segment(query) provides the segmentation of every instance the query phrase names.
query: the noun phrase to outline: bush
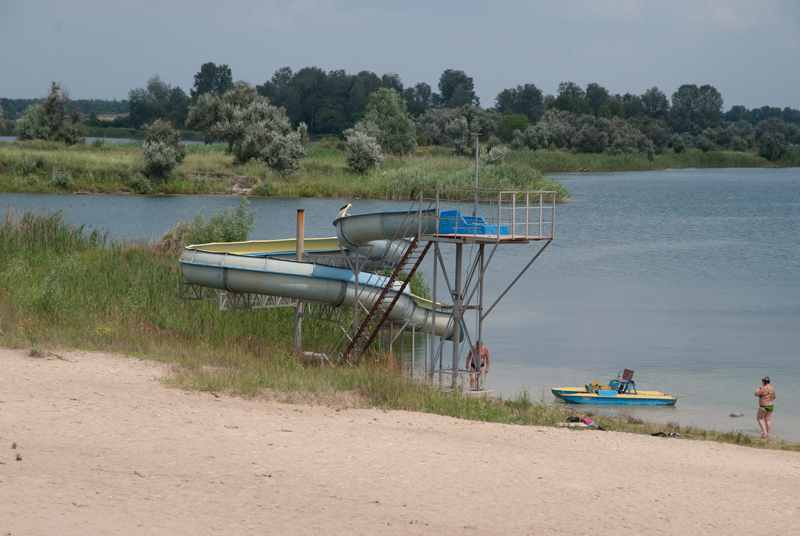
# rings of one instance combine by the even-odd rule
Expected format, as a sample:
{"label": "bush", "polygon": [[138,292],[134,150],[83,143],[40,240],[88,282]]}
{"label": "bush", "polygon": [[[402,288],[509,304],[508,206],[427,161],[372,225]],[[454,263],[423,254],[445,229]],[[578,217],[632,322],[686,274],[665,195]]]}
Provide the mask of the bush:
{"label": "bush", "polygon": [[347,140],[347,155],[346,160],[348,167],[359,173],[363,173],[370,169],[378,169],[383,160],[383,156],[380,144],[375,137],[369,135],[365,132],[354,129],[348,129],[345,133]]}
{"label": "bush", "polygon": [[157,120],[152,123],[143,127],[146,133],[146,140],[143,144],[143,149],[145,164],[144,173],[151,178],[166,179],[172,170],[183,162],[186,155],[186,147],[180,143],[180,134],[168,122]]}
{"label": "bush", "polygon": [[715,133],[713,129],[706,129],[697,136],[696,144],[697,148],[704,152],[708,152],[717,149],[714,139],[715,139]]}
{"label": "bush", "polygon": [[21,174],[26,175],[33,173],[38,169],[42,167],[44,163],[44,157],[40,154],[35,154],[28,153],[17,163],[17,169]]}
{"label": "bush", "polygon": [[236,163],[244,163],[253,158],[263,160],[269,166],[285,174],[301,169],[299,159],[306,155],[307,126],[302,122],[294,132],[283,108],[272,106],[267,99],[257,93],[256,88],[240,80],[235,85],[234,89],[227,92],[221,97],[208,93],[201,94],[194,105],[190,107],[187,126],[204,132],[205,142],[223,141],[227,143],[229,152],[234,155]]}
{"label": "bush", "polygon": [[69,170],[59,168],[59,167],[52,168],[50,184],[59,189],[72,189],[74,186],[73,176]]}
{"label": "bush", "polygon": [[71,145],[78,143],[85,134],[81,113],[76,109],[71,113],[66,112],[69,99],[67,91],[61,89],[59,85],[53,82],[51,88],[50,93],[41,104],[33,104],[26,109],[22,118],[17,127],[17,135],[19,140],[29,140],[38,139],[59,142]]}
{"label": "bush", "polygon": [[524,132],[530,125],[530,121],[526,115],[518,114],[513,113],[511,110],[506,110],[500,124],[500,136],[503,142],[512,142],[514,132],[518,130]]}
{"label": "bush", "polygon": [[471,139],[469,126],[466,118],[462,116],[455,116],[445,126],[443,140],[447,143],[452,145],[459,154],[469,154],[471,146]]}
{"label": "bush", "polygon": [[203,217],[202,211],[198,212],[190,222],[179,221],[176,227],[164,234],[161,240],[162,246],[174,251],[178,251],[187,245],[220,242],[233,242],[246,241],[253,229],[257,210],[248,211],[249,200],[243,196],[238,208],[228,207],[221,211],[214,211],[208,221]]}
{"label": "bush", "polygon": [[494,146],[488,150],[480,153],[480,164],[490,166],[497,166],[505,164],[505,158],[508,150],[506,148],[499,146]]}
{"label": "bush", "polygon": [[130,182],[130,186],[133,191],[140,194],[147,195],[151,194],[153,190],[150,180],[145,177],[142,173],[138,172],[131,177]]}
{"label": "bush", "polygon": [[759,137],[756,143],[758,149],[759,155],[771,161],[774,161],[789,153],[790,149],[788,144],[781,134],[775,134],[768,132]]}
{"label": "bush", "polygon": [[272,193],[274,186],[272,180],[268,178],[264,178],[261,182],[252,189],[250,195],[255,196],[268,196]]}
{"label": "bush", "polygon": [[179,150],[162,142],[143,142],[143,150],[145,163],[144,172],[147,176],[157,179],[166,179],[174,168],[178,166],[182,158]]}
{"label": "bush", "polygon": [[[468,148],[474,147],[474,138],[470,133],[481,133],[483,139],[488,139],[498,134],[501,117],[498,113],[470,105],[466,105],[458,108],[441,109],[437,108],[430,109],[417,120],[417,128],[418,132],[424,133],[434,145],[447,144],[457,145],[456,150],[470,152]],[[453,129],[454,122],[461,123],[460,117],[466,122],[466,128]]]}
{"label": "bush", "polygon": [[683,153],[686,149],[686,144],[682,136],[678,134],[673,134],[670,140],[670,144],[673,149],[675,153]]}

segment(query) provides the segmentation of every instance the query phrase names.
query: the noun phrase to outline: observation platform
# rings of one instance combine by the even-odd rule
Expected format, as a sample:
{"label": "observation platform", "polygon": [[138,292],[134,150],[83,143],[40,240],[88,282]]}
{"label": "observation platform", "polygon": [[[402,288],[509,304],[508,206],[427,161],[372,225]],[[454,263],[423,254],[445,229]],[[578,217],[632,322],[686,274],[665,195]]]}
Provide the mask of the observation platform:
{"label": "observation platform", "polygon": [[420,220],[434,218],[433,225],[420,225],[418,236],[421,241],[463,244],[523,244],[535,241],[549,241],[554,239],[555,191],[536,191],[479,189],[475,190],[421,190],[412,212],[418,212]]}

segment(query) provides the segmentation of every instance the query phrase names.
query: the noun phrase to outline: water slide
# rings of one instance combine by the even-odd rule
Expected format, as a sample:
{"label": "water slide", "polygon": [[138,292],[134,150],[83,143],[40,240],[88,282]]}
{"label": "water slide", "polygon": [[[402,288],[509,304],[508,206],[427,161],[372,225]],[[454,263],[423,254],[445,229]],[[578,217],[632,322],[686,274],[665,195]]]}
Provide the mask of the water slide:
{"label": "water slide", "polygon": [[[366,260],[366,268],[399,261],[417,234],[435,232],[437,227],[437,213],[435,209],[418,212],[384,212],[353,215],[347,214],[348,205],[340,211],[334,222],[338,237],[330,238],[304,239],[303,250],[311,262],[295,261],[297,243],[295,239],[190,245],[185,248],[180,259],[182,274],[189,283],[231,292],[270,295],[340,307],[352,307],[356,302],[357,291],[365,308],[371,309],[390,277],[362,270],[357,277],[351,269],[322,264],[322,258],[341,257],[342,251],[352,259],[359,255]],[[436,303],[435,326],[432,301],[411,294],[407,288],[399,297],[389,316],[390,321],[401,324],[408,322],[406,329],[430,333],[450,339],[454,336],[452,312]]]}

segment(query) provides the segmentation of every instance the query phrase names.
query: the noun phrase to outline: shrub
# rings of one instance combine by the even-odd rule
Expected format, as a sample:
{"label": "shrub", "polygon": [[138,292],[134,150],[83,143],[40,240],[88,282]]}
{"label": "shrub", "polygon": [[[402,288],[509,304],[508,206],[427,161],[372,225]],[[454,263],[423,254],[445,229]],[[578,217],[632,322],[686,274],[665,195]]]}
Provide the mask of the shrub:
{"label": "shrub", "polygon": [[50,184],[59,189],[71,189],[74,185],[73,177],[70,171],[66,169],[62,169],[58,167],[52,168]]}
{"label": "shrub", "polygon": [[759,155],[771,161],[774,161],[789,153],[790,148],[784,137],[779,134],[775,134],[768,132],[759,137],[756,143],[758,149]]}
{"label": "shrub", "polygon": [[488,150],[480,153],[480,164],[490,166],[497,166],[505,164],[505,158],[508,150],[506,148],[499,146],[494,146]]}
{"label": "shrub", "polygon": [[147,176],[158,179],[166,179],[174,168],[177,167],[182,159],[180,150],[161,142],[146,142],[143,143],[143,150],[145,163],[144,172]]}
{"label": "shrub", "polygon": [[346,160],[348,167],[359,173],[363,173],[370,169],[378,169],[383,159],[381,147],[376,138],[362,131],[358,131],[354,129],[350,129],[344,132],[347,139],[347,155]]}
{"label": "shrub", "polygon": [[251,195],[256,196],[268,196],[272,193],[274,186],[272,180],[269,178],[265,178],[251,190]]}
{"label": "shrub", "polygon": [[140,194],[147,195],[152,193],[153,189],[150,180],[145,177],[142,173],[138,172],[131,177],[130,182],[130,186],[133,191]]}
{"label": "shrub", "polygon": [[209,219],[205,219],[200,210],[190,222],[179,221],[175,228],[162,235],[161,245],[176,252],[187,245],[217,242],[235,242],[247,240],[254,227],[256,209],[248,211],[249,200],[243,196],[238,207],[228,207],[223,210],[215,210]]}
{"label": "shrub", "polygon": [[[437,108],[430,109],[417,120],[417,130],[425,134],[434,145],[447,144],[458,144],[457,150],[474,147],[474,138],[469,134],[474,133],[481,133],[484,140],[498,134],[501,115],[493,111],[489,111],[470,105],[466,105],[458,108],[443,109]],[[459,118],[463,118],[466,123],[466,129],[459,129],[453,130],[453,121],[457,119],[460,124]],[[461,138],[466,131],[465,139]]]}
{"label": "shrub", "polygon": [[293,131],[283,108],[278,108],[270,104],[267,98],[257,93],[256,88],[245,82],[239,81],[232,90],[225,93],[221,98],[210,93],[202,94],[190,108],[187,123],[187,127],[204,131],[205,142],[223,141],[227,143],[229,152],[234,155],[236,163],[244,163],[253,158],[263,160],[269,166],[284,174],[300,169],[299,159],[306,155],[305,143],[307,138],[307,126],[302,122],[297,130]]}
{"label": "shrub", "polygon": [[500,135],[503,141],[510,142],[513,140],[513,133],[518,130],[524,132],[530,125],[530,121],[526,115],[516,114],[507,109],[504,114],[500,124]]}
{"label": "shrub", "polygon": [[170,172],[182,162],[186,155],[186,147],[180,143],[180,134],[168,122],[157,120],[152,123],[143,127],[146,133],[146,140],[143,144],[143,149],[145,164],[144,173],[151,178],[164,179],[168,178]]}
{"label": "shrub", "polygon": [[449,121],[445,126],[443,139],[447,143],[452,145],[459,154],[469,154],[471,146],[471,139],[469,126],[465,117],[461,116],[456,116]]}
{"label": "shrub", "polygon": [[673,149],[675,153],[683,153],[686,149],[686,144],[683,138],[680,134],[673,134],[670,140],[670,144]]}
{"label": "shrub", "polygon": [[84,135],[84,128],[80,112],[76,108],[71,114],[66,110],[69,99],[67,91],[61,89],[59,85],[53,82],[51,88],[50,93],[41,104],[33,104],[26,109],[21,121],[17,124],[17,135],[19,140],[36,139],[59,142],[71,145],[79,142]]}
{"label": "shrub", "polygon": [[35,171],[43,166],[44,162],[44,157],[40,154],[35,154],[28,153],[17,163],[17,170],[24,175],[35,173]]}
{"label": "shrub", "polygon": [[715,139],[715,133],[713,129],[706,129],[697,136],[696,146],[704,152],[708,152],[717,149],[714,139]]}

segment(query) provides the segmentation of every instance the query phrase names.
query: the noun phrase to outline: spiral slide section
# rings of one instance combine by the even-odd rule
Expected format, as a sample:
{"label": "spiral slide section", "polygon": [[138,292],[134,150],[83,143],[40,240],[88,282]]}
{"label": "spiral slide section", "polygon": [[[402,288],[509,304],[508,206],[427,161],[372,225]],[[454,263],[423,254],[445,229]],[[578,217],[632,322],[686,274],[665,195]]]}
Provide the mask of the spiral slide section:
{"label": "spiral slide section", "polygon": [[[388,277],[368,272],[360,272],[357,282],[353,270],[287,259],[289,248],[294,249],[295,240],[283,240],[191,245],[185,248],[180,259],[182,274],[190,283],[231,292],[263,294],[326,304],[337,307],[352,307],[356,302],[356,293],[367,309],[371,308],[388,282]],[[370,253],[373,260],[401,254],[408,245],[406,238],[415,236],[420,226],[419,213],[378,213],[347,216],[345,207],[335,221],[339,242],[352,251],[358,250]],[[409,322],[406,328],[434,334],[450,340],[454,334],[452,313],[437,304],[434,325],[433,310],[434,304],[405,290],[399,297],[388,318],[395,323]],[[306,239],[303,244],[308,252],[333,252],[332,243],[337,239]],[[435,214],[423,214],[423,229],[427,232],[426,225],[435,226]]]}

